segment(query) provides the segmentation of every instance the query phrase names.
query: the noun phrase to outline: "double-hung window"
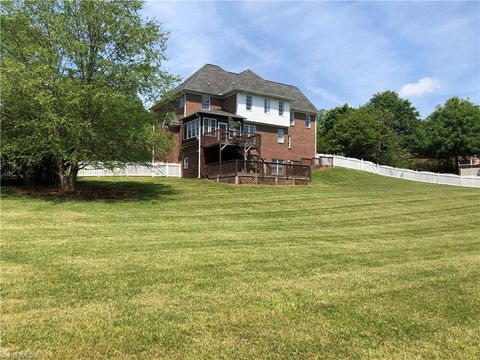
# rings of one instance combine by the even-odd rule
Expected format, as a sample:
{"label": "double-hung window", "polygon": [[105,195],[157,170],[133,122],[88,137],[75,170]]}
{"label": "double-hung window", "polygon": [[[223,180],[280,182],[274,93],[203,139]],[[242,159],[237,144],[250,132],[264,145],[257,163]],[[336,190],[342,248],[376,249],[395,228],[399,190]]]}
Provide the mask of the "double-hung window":
{"label": "double-hung window", "polygon": [[284,112],[284,103],[283,101],[279,101],[279,109],[278,107],[279,112],[279,116],[283,116]]}
{"label": "double-hung window", "polygon": [[284,143],[284,129],[280,128],[277,131],[277,139],[278,143]]}
{"label": "double-hung window", "polygon": [[311,116],[310,114],[306,114],[305,121],[305,127],[310,128],[311,126]]}
{"label": "double-hung window", "polygon": [[189,121],[185,123],[184,124],[184,140],[186,140],[200,136],[199,135],[199,127],[200,121],[197,117],[197,119]]}
{"label": "double-hung window", "polygon": [[210,98],[211,97],[203,95],[205,96],[202,96],[202,110],[210,110]]}
{"label": "double-hung window", "polygon": [[290,110],[290,126],[293,127],[295,123],[294,114],[293,110]]}
{"label": "double-hung window", "polygon": [[264,113],[270,113],[270,99],[266,98],[264,100]]}
{"label": "double-hung window", "polygon": [[276,159],[272,159],[272,175],[283,175],[284,173],[284,160]]}
{"label": "double-hung window", "polygon": [[216,129],[217,121],[216,119],[206,118],[204,118],[203,121],[203,134],[214,135],[214,130]]}
{"label": "double-hung window", "polygon": [[185,95],[181,95],[179,99],[179,102],[178,107],[183,109],[185,104]]}
{"label": "double-hung window", "polygon": [[252,108],[252,95],[246,95],[246,110],[251,110]]}
{"label": "double-hung window", "polygon": [[243,131],[249,133],[256,133],[256,126],[254,125],[248,124],[244,124],[243,127]]}

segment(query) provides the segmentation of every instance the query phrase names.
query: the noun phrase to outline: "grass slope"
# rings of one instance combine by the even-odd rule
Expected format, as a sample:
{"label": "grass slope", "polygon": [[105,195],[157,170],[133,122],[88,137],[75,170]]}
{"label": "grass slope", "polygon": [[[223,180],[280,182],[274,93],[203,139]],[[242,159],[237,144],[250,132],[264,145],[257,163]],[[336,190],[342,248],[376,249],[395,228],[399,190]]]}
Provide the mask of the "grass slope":
{"label": "grass slope", "polygon": [[230,186],[200,180],[111,178],[82,181],[83,186],[99,186],[140,191],[140,199],[103,201],[34,199],[13,194],[4,188],[2,201],[1,304],[2,355],[41,358],[299,358],[480,358],[480,246],[479,225],[480,190],[432,185],[386,178],[351,170],[333,169],[315,173],[313,185],[308,187]]}

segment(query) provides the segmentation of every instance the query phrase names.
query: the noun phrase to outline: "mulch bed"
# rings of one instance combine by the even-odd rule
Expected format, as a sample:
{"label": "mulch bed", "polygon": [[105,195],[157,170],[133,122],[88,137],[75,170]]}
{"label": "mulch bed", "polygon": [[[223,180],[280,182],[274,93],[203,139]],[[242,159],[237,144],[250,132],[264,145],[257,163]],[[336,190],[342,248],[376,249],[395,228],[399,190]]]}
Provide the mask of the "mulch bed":
{"label": "mulch bed", "polygon": [[62,189],[51,187],[38,187],[30,188],[10,186],[3,188],[16,195],[27,196],[37,198],[62,199],[83,199],[87,200],[104,199],[124,199],[137,198],[137,193],[130,191],[113,189],[91,188],[79,188],[73,191],[63,191]]}

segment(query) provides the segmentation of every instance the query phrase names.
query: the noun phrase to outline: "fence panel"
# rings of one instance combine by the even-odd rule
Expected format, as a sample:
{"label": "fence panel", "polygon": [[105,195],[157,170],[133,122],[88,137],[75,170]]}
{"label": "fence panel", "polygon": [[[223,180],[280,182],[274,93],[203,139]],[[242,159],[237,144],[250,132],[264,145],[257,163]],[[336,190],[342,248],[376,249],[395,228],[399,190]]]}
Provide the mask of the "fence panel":
{"label": "fence panel", "polygon": [[78,177],[117,177],[119,176],[124,177],[131,176],[166,177],[181,177],[181,165],[176,163],[153,163],[152,165],[148,166],[137,164],[129,164],[122,168],[115,168],[113,171],[102,167],[97,167],[89,166],[79,171]]}
{"label": "fence panel", "polygon": [[453,174],[442,174],[430,172],[407,169],[396,168],[388,166],[375,164],[369,161],[365,161],[360,159],[346,157],[335,155],[321,154],[317,154],[317,157],[323,160],[331,157],[333,160],[333,166],[354,169],[374,173],[385,176],[398,178],[420,182],[432,183],[457,186],[474,187],[480,187],[480,176],[461,176]]}

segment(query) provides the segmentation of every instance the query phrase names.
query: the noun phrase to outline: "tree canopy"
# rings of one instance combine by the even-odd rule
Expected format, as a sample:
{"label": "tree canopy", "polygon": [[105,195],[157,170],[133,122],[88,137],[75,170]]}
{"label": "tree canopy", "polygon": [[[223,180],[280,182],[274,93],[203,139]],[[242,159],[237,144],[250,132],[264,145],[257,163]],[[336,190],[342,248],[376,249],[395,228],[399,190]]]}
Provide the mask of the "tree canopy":
{"label": "tree canopy", "polygon": [[438,159],[445,159],[454,158],[456,167],[458,168],[459,158],[469,156],[480,154],[480,106],[474,104],[470,101],[453,97],[445,102],[442,106],[438,106],[426,120],[424,125],[426,141],[425,146],[425,152],[430,155]]}
{"label": "tree canopy", "polygon": [[2,157],[16,167],[35,165],[47,158],[53,158],[63,189],[74,189],[78,170],[83,166],[100,163],[108,167],[144,159],[153,150],[168,151],[171,142],[164,133],[155,133],[152,126],[159,120],[144,108],[143,102],[156,99],[171,87],[177,78],[162,69],[168,35],[156,21],[142,19],[138,12],[144,3],[130,0],[106,1],[83,1],[50,0],[46,1],[16,1],[2,2],[1,19],[1,71]]}

